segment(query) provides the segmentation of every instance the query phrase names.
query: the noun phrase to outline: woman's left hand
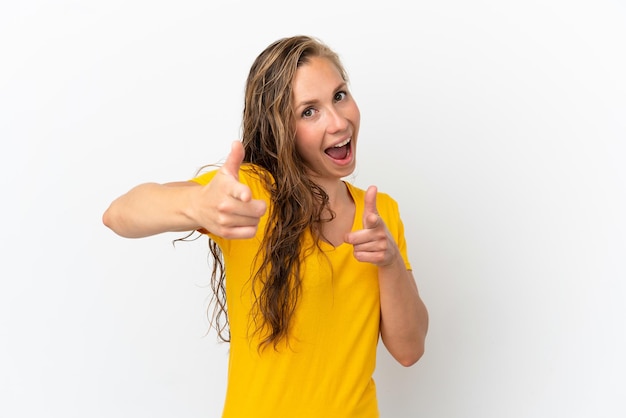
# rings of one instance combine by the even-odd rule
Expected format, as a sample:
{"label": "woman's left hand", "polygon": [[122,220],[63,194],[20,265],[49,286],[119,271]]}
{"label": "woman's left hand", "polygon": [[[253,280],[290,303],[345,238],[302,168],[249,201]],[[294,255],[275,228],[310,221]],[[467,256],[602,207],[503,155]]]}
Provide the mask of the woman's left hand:
{"label": "woman's left hand", "polygon": [[395,242],[391,236],[384,222],[378,214],[376,204],[377,190],[377,186],[369,186],[365,195],[365,204],[363,216],[363,229],[353,232],[347,234],[344,241],[354,246],[354,257],[361,262],[368,262],[380,266],[386,266],[391,264],[400,256],[398,248]]}

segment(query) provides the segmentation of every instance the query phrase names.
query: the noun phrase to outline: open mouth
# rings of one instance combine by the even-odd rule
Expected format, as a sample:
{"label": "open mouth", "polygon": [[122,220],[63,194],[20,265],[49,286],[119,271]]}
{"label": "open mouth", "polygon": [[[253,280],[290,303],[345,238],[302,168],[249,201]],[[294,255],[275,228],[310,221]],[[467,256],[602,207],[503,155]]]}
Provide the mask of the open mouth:
{"label": "open mouth", "polygon": [[324,151],[327,155],[336,160],[343,160],[347,158],[350,154],[350,148],[351,138],[349,138],[344,141],[332,147],[328,148]]}

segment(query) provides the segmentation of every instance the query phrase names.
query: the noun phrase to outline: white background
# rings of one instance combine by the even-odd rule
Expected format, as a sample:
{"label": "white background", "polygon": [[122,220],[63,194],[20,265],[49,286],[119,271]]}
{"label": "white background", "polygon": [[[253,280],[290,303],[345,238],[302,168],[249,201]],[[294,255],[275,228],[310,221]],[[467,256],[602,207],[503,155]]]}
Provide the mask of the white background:
{"label": "white background", "polygon": [[189,179],[201,165],[224,159],[231,141],[239,137],[244,81],[253,58],[269,43],[285,35],[308,34],[320,37],[341,54],[362,112],[357,172],[351,181],[362,188],[374,184],[400,202],[416,278],[431,315],[426,355],[408,370],[395,364],[381,348],[376,376],[382,417],[468,418],[626,417],[626,163],[626,7],[623,1],[588,0],[466,1],[257,1],[29,0],[0,5],[0,177],[2,237],[0,244],[0,417],[219,417],[224,393],[228,346],[217,343],[214,332],[205,337],[209,271],[205,241],[170,245],[176,234],[133,240],[121,239],[102,225],[101,216],[111,200],[138,183]]}

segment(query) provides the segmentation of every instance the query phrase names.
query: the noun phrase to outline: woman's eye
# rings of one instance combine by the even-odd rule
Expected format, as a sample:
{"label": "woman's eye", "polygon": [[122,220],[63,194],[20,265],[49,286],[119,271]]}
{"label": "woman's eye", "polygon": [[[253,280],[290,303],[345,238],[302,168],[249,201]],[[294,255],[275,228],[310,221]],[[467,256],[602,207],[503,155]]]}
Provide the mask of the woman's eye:
{"label": "woman's eye", "polygon": [[308,108],[302,112],[302,116],[306,118],[312,117],[314,114],[314,109],[310,108]]}
{"label": "woman's eye", "polygon": [[335,101],[340,101],[346,98],[347,94],[346,92],[342,91],[335,94]]}

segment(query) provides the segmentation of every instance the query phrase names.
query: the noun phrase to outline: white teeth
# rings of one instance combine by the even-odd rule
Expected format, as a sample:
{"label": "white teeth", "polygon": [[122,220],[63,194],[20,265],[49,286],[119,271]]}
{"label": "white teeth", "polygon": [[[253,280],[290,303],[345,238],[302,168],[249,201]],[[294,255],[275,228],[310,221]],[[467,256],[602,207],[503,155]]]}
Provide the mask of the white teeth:
{"label": "white teeth", "polygon": [[351,138],[349,138],[344,141],[334,146],[335,148],[339,148],[344,146],[350,142]]}

